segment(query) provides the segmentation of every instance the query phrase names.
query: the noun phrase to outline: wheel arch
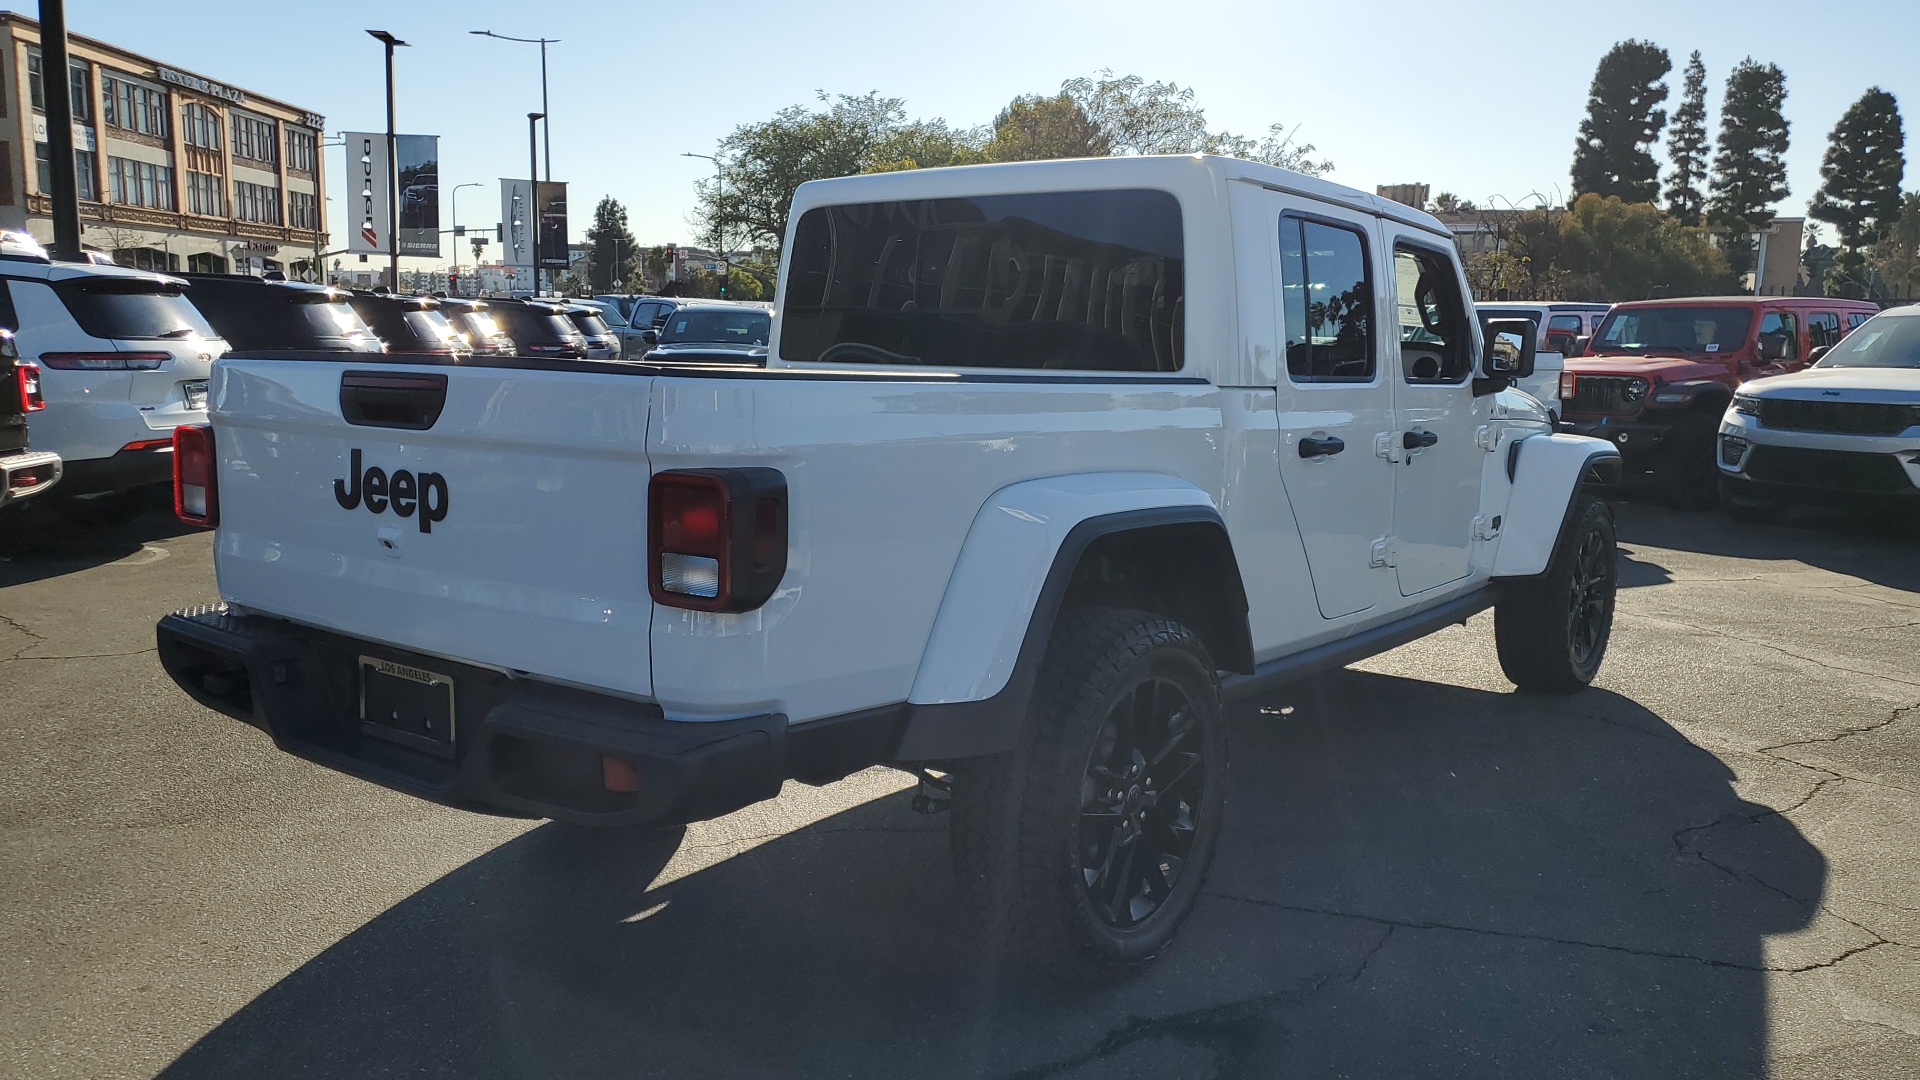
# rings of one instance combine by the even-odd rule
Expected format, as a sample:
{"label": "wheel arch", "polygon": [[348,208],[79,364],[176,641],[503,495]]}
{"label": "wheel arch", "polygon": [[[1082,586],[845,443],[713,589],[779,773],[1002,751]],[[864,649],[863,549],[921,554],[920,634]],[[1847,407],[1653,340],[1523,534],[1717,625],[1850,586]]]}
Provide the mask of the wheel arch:
{"label": "wheel arch", "polygon": [[1108,472],[1017,483],[996,493],[977,514],[947,587],[910,694],[898,761],[940,760],[1001,752],[1015,745],[1058,614],[1073,602],[1143,607],[1187,623],[1205,642],[1218,668],[1250,672],[1253,662],[1244,586],[1223,519],[1206,492],[1176,477]]}
{"label": "wheel arch", "polygon": [[1512,443],[1508,465],[1512,487],[1491,572],[1493,577],[1528,577],[1545,572],[1581,489],[1616,481],[1621,462],[1620,451],[1604,440],[1562,433],[1540,433]]}

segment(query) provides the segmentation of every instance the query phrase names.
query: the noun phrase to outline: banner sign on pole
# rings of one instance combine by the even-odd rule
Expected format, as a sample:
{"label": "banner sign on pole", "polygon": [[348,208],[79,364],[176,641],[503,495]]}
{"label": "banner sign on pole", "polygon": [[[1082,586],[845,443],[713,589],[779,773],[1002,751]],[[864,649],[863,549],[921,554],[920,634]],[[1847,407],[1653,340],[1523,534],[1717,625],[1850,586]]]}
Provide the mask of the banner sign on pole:
{"label": "banner sign on pole", "polygon": [[540,181],[537,186],[536,199],[540,220],[538,239],[537,265],[539,269],[564,271],[569,267],[567,229],[567,198],[565,182]]}
{"label": "banner sign on pole", "polygon": [[390,192],[386,134],[382,132],[344,132],[351,222],[347,250],[352,253],[385,254],[390,252],[389,220]]}
{"label": "banner sign on pole", "polygon": [[501,262],[507,266],[532,268],[535,261],[533,245],[534,231],[533,202],[533,189],[530,181],[501,178],[501,235],[502,243]]}
{"label": "banner sign on pole", "polygon": [[440,245],[437,147],[438,135],[398,135],[396,139],[397,172],[399,199],[399,255],[408,256],[440,257]]}

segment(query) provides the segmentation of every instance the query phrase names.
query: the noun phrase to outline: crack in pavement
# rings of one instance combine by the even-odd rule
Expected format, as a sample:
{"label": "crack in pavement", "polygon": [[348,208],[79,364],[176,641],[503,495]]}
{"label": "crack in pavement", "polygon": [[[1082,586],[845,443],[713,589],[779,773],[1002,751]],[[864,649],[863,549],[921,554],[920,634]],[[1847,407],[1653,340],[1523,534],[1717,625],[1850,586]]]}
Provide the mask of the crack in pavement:
{"label": "crack in pavement", "polygon": [[39,655],[28,656],[23,653],[0,659],[0,663],[107,658],[134,656],[157,652],[157,648],[152,646],[141,649],[119,652],[79,654]]}
{"label": "crack in pavement", "polygon": [[[1645,949],[1608,943],[1548,935],[1428,921],[1419,921],[1285,903],[1210,891],[1204,895],[1261,907],[1357,920],[1410,930],[1447,931],[1599,950],[1649,958],[1678,960],[1718,968],[1762,973],[1793,974],[1830,967],[1873,949],[1888,946],[1920,950],[1915,946],[1883,938],[1862,926],[1858,928],[1874,937],[1875,941],[1852,947],[1828,959],[1798,966],[1751,965],[1685,953]],[[1833,915],[1839,921],[1858,926],[1842,916]]]}
{"label": "crack in pavement", "polygon": [[1903,685],[1920,687],[1920,682],[1853,668],[1799,654],[1767,641],[1744,637],[1721,630],[1658,616],[1616,611],[1616,618],[1621,616],[1689,629],[1711,636],[1716,636],[1771,650],[1786,656],[1830,670],[1843,672]]}
{"label": "crack in pavement", "polygon": [[7,615],[0,614],[0,624],[10,627],[31,639],[27,644],[22,646],[16,653],[2,659],[9,660],[21,658],[27,650],[32,648],[37,644],[46,642],[48,639],[29,628],[19,621]]}

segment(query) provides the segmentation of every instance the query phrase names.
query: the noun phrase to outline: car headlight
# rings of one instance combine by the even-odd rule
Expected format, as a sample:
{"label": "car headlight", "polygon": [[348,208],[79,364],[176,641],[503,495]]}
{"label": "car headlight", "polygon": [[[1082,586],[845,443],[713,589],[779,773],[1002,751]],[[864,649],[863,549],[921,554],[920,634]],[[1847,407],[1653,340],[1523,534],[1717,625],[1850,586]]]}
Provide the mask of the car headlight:
{"label": "car headlight", "polygon": [[1644,397],[1649,388],[1649,384],[1646,379],[1637,377],[1628,380],[1623,389],[1623,400],[1629,403],[1636,403]]}
{"label": "car headlight", "polygon": [[1757,416],[1760,409],[1760,399],[1757,395],[1736,393],[1733,399],[1733,408],[1735,412],[1751,416]]}

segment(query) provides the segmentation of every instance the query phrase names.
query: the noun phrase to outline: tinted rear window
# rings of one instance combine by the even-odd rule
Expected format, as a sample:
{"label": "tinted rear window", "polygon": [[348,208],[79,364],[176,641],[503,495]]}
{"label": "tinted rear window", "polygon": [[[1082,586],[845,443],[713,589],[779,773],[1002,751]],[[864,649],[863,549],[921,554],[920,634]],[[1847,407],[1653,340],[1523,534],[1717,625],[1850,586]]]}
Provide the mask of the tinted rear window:
{"label": "tinted rear window", "polygon": [[769,338],[771,317],[768,312],[753,310],[725,311],[680,309],[668,317],[659,334],[660,344],[683,343],[727,343],[765,346]]}
{"label": "tinted rear window", "polygon": [[577,314],[570,317],[580,331],[590,337],[601,337],[610,335],[611,331],[607,323],[600,316],[592,314]]}
{"label": "tinted rear window", "polygon": [[1109,190],[902,201],[815,208],[804,213],[796,228],[785,295],[781,355],[784,360],[967,367],[1147,371],[1179,369],[1184,289],[1182,219],[1178,200],[1168,192],[1149,190]]}
{"label": "tinted rear window", "polygon": [[92,337],[123,340],[151,340],[218,336],[199,312],[185,297],[181,288],[147,280],[103,277],[56,282],[51,285],[81,329]]}
{"label": "tinted rear window", "polygon": [[496,319],[517,342],[559,342],[578,332],[572,323],[565,316],[542,309],[504,306],[492,309]]}

